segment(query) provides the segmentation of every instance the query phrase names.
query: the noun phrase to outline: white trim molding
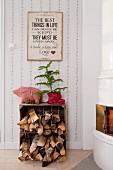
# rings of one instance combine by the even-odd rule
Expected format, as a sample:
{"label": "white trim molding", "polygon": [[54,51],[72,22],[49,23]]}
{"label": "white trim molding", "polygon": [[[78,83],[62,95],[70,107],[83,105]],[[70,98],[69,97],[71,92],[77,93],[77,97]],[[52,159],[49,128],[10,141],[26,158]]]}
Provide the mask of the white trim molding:
{"label": "white trim molding", "polygon": [[1,0],[0,3],[0,12],[1,10],[0,17],[0,83],[1,81],[0,86],[0,90],[1,88],[0,93],[1,93],[0,96],[0,114],[1,112],[0,118],[1,116],[0,122],[0,126],[1,124],[0,129],[0,149],[4,149],[4,112],[5,114],[4,109],[4,0]]}
{"label": "white trim molding", "polygon": [[4,147],[4,149],[18,149],[19,151],[19,143],[17,142],[5,142]]}
{"label": "white trim molding", "polygon": [[67,144],[67,149],[82,149],[82,143],[80,142],[66,142]]}
{"label": "white trim molding", "polygon": [[[101,32],[102,28],[101,21],[102,21],[101,14],[101,9],[102,7],[101,0],[94,0],[96,1],[90,0],[83,0],[83,33],[82,60],[82,124],[83,144],[83,148],[84,150],[93,149],[93,141],[94,143],[93,136],[93,130],[95,129],[96,121],[96,115],[95,117],[96,111],[96,104],[98,100],[98,93],[97,95],[98,90],[97,85],[97,81],[96,77],[99,75],[101,66]],[[97,11],[96,13],[94,12]]]}

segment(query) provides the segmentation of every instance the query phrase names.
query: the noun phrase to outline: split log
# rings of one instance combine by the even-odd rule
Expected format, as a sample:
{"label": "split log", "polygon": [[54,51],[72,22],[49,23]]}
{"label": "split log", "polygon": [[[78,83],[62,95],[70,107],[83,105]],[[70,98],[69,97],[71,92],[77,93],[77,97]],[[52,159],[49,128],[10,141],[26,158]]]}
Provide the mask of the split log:
{"label": "split log", "polygon": [[23,124],[22,127],[24,130],[25,131],[29,131],[30,126],[28,125],[30,124]]}
{"label": "split log", "polygon": [[44,160],[43,159],[42,166],[43,167],[45,167],[50,163],[48,162]]}
{"label": "split log", "polygon": [[39,152],[39,148],[36,148],[31,155],[31,156],[33,159],[34,161],[36,156]]}
{"label": "split log", "polygon": [[62,120],[58,125],[58,128],[62,130],[63,131],[67,130],[66,129],[65,124]]}
{"label": "split log", "polygon": [[24,130],[21,126],[20,128],[20,138],[23,137],[24,133]]}
{"label": "split log", "polygon": [[35,160],[41,160],[39,161],[43,160],[43,158],[41,154],[40,153],[35,156]]}
{"label": "split log", "polygon": [[59,142],[56,142],[56,146],[60,151],[63,146],[63,144]]}
{"label": "split log", "polygon": [[50,160],[52,160],[50,156],[45,155],[43,161],[48,162],[48,163],[52,161]]}
{"label": "split log", "polygon": [[50,157],[46,155],[45,155],[42,163],[42,167],[46,167],[51,161],[52,160],[51,157]]}
{"label": "split log", "polygon": [[53,114],[52,115],[52,122],[53,124],[59,122],[60,122],[61,118],[60,120],[60,115],[55,113]]}
{"label": "split log", "polygon": [[39,113],[38,115],[39,121],[39,123],[41,123],[42,117]]}
{"label": "split log", "polygon": [[58,142],[62,143],[66,140],[65,139],[63,135],[59,135],[61,136],[58,136]]}
{"label": "split log", "polygon": [[32,153],[36,150],[37,144],[38,143],[33,143],[33,141],[30,147],[30,153]]}
{"label": "split log", "polygon": [[56,144],[55,138],[56,137],[52,136],[50,138],[50,143],[53,148],[57,145]]}
{"label": "split log", "polygon": [[29,117],[28,120],[28,124],[32,123],[31,117]]}
{"label": "split log", "polygon": [[57,128],[56,125],[57,124],[51,124],[51,129],[54,130]]}
{"label": "split log", "polygon": [[24,137],[26,141],[30,140],[30,133],[24,133]]}
{"label": "split log", "polygon": [[38,140],[37,142],[37,146],[39,146],[43,147],[45,144],[47,140],[47,137],[46,137],[42,135],[41,135]]}
{"label": "split log", "polygon": [[54,131],[53,129],[52,132],[57,133],[57,127]]}
{"label": "split log", "polygon": [[33,123],[39,119],[34,109],[30,109],[29,112],[30,117],[31,119],[32,124]]}
{"label": "split log", "polygon": [[59,156],[57,160],[57,162],[62,162],[66,160],[66,156],[64,154],[63,156]]}
{"label": "split log", "polygon": [[35,135],[31,145],[30,148],[30,153],[33,153],[38,145],[37,146],[38,139],[39,141],[39,136],[37,135]]}
{"label": "split log", "polygon": [[60,154],[60,153],[55,150],[52,156],[52,159],[53,161],[57,159]]}
{"label": "split log", "polygon": [[25,116],[21,121],[17,123],[18,125],[22,126],[23,124],[27,124],[28,122],[28,116]]}
{"label": "split log", "polygon": [[48,138],[47,141],[44,147],[46,151],[50,146],[50,140]]}
{"label": "split log", "polygon": [[57,128],[56,124],[51,124],[51,126],[52,132],[57,133]]}
{"label": "split log", "polygon": [[44,167],[48,166],[49,162],[47,160],[43,160],[42,165],[42,167]]}
{"label": "split log", "polygon": [[51,128],[52,127],[48,124],[46,124],[45,126],[44,124],[44,129],[48,129],[47,130]]}
{"label": "split log", "polygon": [[43,132],[43,127],[40,123],[40,125],[37,130],[37,132],[40,136]]}
{"label": "split log", "polygon": [[20,151],[18,157],[19,160],[23,162],[24,161],[28,160],[29,158],[29,153],[25,151],[24,152]]}
{"label": "split log", "polygon": [[46,159],[48,163],[52,161],[52,158],[49,156],[47,156]]}
{"label": "split log", "polygon": [[29,140],[27,141],[23,141],[20,147],[20,151],[28,151],[30,147],[30,141]]}
{"label": "split log", "polygon": [[35,122],[34,125],[35,125],[35,129],[37,129],[39,127],[39,123]]}
{"label": "split log", "polygon": [[42,119],[42,124],[43,126],[47,124],[48,120],[45,120],[44,116]]}
{"label": "split log", "polygon": [[29,154],[29,159],[33,161],[35,159],[32,158],[30,152]]}
{"label": "split log", "polygon": [[35,126],[32,122],[29,126],[29,128],[30,132],[31,132],[37,128]]}
{"label": "split log", "polygon": [[60,154],[63,155],[67,154],[66,153],[65,148],[63,146],[60,150]]}
{"label": "split log", "polygon": [[43,134],[46,135],[50,135],[51,133],[51,129],[45,129]]}
{"label": "split log", "polygon": [[44,159],[45,153],[46,155],[45,150],[43,146],[42,149],[41,147],[39,151],[41,155]]}
{"label": "split log", "polygon": [[62,135],[63,133],[64,132],[60,129],[58,129],[58,135]]}
{"label": "split log", "polygon": [[45,120],[50,120],[51,118],[51,113],[47,111],[45,111]]}
{"label": "split log", "polygon": [[25,157],[23,157],[23,152],[21,150],[18,155],[18,159],[23,162],[24,160],[25,162]]}
{"label": "split log", "polygon": [[45,150],[47,157],[50,157],[52,153],[54,150],[55,149],[51,147],[49,148],[46,150]]}

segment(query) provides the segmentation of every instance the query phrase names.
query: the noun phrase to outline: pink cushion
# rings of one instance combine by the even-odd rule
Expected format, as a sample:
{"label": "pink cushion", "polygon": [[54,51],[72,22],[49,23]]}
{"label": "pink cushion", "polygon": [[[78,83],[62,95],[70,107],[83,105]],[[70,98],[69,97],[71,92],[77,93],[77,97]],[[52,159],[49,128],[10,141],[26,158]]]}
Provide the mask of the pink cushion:
{"label": "pink cushion", "polygon": [[33,93],[38,92],[42,92],[38,89],[33,87],[21,87],[15,90],[13,90],[13,93],[19,97],[20,97],[22,103],[23,103],[28,99],[29,100],[33,100],[38,101],[36,100],[40,101],[41,99],[41,95],[37,95]]}

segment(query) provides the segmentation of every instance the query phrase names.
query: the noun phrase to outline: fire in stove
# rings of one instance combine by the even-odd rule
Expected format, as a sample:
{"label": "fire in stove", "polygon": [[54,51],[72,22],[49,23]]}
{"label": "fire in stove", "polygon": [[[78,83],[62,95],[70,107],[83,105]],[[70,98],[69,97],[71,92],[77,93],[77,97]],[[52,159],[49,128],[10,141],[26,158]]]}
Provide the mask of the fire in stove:
{"label": "fire in stove", "polygon": [[96,130],[97,130],[104,133],[109,135],[112,136],[113,136],[113,107],[105,106],[97,104],[96,107]]}

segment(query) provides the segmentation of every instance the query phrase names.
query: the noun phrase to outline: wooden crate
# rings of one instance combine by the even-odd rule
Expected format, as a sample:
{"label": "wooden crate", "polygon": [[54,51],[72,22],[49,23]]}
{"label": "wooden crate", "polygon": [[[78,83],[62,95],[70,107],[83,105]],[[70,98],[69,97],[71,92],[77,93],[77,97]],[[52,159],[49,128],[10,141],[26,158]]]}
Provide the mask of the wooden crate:
{"label": "wooden crate", "polygon": [[18,157],[21,161],[32,160],[38,160],[42,161],[42,165],[43,167],[56,160],[59,162],[64,161],[66,158],[66,136],[65,115],[66,105],[54,104],[55,105],[44,103],[40,103],[42,104],[22,104],[19,106],[20,114],[20,122],[18,123],[20,126],[20,151]]}

